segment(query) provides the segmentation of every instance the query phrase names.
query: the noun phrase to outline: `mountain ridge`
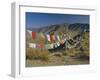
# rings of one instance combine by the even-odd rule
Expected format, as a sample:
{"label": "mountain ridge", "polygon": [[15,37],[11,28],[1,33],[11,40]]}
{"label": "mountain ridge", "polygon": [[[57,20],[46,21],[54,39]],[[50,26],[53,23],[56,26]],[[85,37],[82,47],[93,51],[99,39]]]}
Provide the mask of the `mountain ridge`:
{"label": "mountain ridge", "polygon": [[[75,35],[83,33],[84,31],[88,31],[89,33],[89,24],[81,23],[67,24],[69,23],[64,23],[62,24],[57,24],[49,26],[45,26],[41,28],[27,28],[27,30],[31,30],[31,31],[39,33],[40,32],[42,32],[44,34],[49,34],[54,33],[55,34],[64,33],[70,35],[72,37],[76,36]],[[29,34],[27,32],[25,33]],[[28,35],[28,36],[29,36],[30,35]]]}

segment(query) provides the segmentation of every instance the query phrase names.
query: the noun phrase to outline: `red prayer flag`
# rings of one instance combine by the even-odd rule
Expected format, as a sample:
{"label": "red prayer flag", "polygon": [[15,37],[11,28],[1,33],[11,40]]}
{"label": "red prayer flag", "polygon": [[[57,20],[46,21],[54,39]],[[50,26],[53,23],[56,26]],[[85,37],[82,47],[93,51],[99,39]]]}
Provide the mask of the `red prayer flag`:
{"label": "red prayer flag", "polygon": [[36,37],[36,32],[32,32],[32,39],[34,40]]}
{"label": "red prayer flag", "polygon": [[44,45],[42,44],[40,44],[40,48],[44,48]]}

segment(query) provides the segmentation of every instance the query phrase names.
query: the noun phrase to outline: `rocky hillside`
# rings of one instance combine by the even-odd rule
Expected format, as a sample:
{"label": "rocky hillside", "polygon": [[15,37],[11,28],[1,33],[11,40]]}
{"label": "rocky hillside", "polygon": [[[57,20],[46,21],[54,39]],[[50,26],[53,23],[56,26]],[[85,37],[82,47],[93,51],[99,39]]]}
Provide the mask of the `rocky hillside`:
{"label": "rocky hillside", "polygon": [[[85,24],[81,23],[69,24],[65,23],[63,24],[58,24],[47,26],[40,28],[27,28],[27,30],[30,30],[38,33],[41,32],[45,34],[48,34],[54,32],[54,34],[58,34],[62,32],[63,33],[70,35],[72,37],[85,31],[88,31],[89,33],[89,24]],[[29,35],[26,31],[26,36],[30,36]]]}

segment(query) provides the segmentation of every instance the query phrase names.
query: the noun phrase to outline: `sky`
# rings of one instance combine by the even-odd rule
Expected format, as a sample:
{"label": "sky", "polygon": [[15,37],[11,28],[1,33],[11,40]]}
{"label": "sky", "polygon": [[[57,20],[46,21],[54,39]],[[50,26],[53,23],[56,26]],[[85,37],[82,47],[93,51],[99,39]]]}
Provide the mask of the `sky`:
{"label": "sky", "polygon": [[57,24],[70,23],[70,24],[77,23],[88,23],[89,25],[89,15],[82,15],[68,14],[60,14],[46,13],[38,13],[30,12],[26,12],[26,16],[25,14],[26,18],[26,27],[31,28],[37,28],[51,25]]}

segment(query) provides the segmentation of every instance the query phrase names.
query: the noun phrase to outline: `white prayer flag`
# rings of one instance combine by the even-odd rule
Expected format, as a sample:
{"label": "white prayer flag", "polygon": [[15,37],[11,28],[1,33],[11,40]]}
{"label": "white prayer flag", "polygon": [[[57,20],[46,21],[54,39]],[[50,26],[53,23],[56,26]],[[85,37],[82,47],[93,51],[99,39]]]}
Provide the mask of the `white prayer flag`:
{"label": "white prayer flag", "polygon": [[32,37],[32,31],[31,30],[27,30],[27,31]]}
{"label": "white prayer flag", "polygon": [[57,40],[60,41],[60,38],[58,34],[57,36]]}
{"label": "white prayer flag", "polygon": [[32,48],[36,48],[36,44],[34,43],[29,43],[29,47]]}
{"label": "white prayer flag", "polygon": [[48,41],[50,41],[50,35],[49,34],[45,35],[47,36]]}

